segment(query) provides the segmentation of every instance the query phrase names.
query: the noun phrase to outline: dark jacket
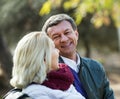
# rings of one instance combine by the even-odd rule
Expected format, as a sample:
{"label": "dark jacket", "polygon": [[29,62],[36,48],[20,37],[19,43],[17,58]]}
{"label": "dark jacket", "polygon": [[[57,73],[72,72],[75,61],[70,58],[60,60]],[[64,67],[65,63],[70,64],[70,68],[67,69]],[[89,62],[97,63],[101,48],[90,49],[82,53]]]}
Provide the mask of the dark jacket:
{"label": "dark jacket", "polygon": [[[80,69],[78,75],[81,82],[83,86],[85,91],[86,91],[88,98],[86,99],[115,99],[114,96],[114,94],[112,90],[109,85],[109,82],[106,76],[105,71],[102,65],[98,62],[88,58],[82,58],[80,57],[81,62],[80,67]],[[64,62],[60,56],[59,61],[60,63],[64,63]]]}

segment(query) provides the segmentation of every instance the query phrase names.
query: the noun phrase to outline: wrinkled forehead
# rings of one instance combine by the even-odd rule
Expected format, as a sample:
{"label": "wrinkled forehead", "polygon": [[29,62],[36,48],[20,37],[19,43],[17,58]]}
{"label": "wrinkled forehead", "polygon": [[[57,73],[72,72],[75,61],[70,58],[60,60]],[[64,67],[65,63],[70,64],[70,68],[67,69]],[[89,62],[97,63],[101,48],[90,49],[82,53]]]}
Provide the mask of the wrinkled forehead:
{"label": "wrinkled forehead", "polygon": [[52,26],[47,29],[47,33],[49,36],[57,33],[61,33],[66,31],[69,30],[73,29],[71,25],[68,21],[63,21],[58,24],[53,26]]}

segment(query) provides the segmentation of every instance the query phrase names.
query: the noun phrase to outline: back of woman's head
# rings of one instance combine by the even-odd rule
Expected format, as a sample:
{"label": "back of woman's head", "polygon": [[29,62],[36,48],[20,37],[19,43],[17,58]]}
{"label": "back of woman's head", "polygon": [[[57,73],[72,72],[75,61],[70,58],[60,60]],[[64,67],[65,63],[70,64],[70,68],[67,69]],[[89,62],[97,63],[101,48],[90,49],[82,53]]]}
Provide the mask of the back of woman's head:
{"label": "back of woman's head", "polygon": [[22,88],[26,87],[26,86],[32,82],[42,83],[45,80],[47,72],[50,70],[51,66],[51,50],[54,43],[53,42],[46,34],[47,33],[39,32],[31,32],[23,37],[18,43],[16,48],[15,51],[13,58],[13,65],[12,78],[10,82],[13,87]]}

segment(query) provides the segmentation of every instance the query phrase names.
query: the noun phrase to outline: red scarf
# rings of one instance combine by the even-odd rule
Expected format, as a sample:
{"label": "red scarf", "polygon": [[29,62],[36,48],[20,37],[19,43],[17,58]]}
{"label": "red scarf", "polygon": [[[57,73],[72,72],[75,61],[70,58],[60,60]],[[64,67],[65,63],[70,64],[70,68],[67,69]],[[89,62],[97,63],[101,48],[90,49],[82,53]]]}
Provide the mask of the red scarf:
{"label": "red scarf", "polygon": [[60,68],[58,70],[54,70],[50,72],[47,74],[47,79],[41,84],[44,85],[50,88],[55,89],[63,90],[67,90],[73,82],[74,80],[73,76],[68,66],[62,63],[60,64],[59,65]]}

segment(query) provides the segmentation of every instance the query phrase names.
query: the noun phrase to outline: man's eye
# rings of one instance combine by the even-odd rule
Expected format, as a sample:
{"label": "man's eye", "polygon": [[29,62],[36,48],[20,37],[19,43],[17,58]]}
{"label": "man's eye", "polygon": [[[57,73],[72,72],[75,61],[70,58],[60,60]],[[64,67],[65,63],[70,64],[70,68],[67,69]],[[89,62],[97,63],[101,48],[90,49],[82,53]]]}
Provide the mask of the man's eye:
{"label": "man's eye", "polygon": [[72,33],[70,32],[65,32],[66,35]]}
{"label": "man's eye", "polygon": [[60,37],[58,36],[54,36],[53,39],[58,39]]}

